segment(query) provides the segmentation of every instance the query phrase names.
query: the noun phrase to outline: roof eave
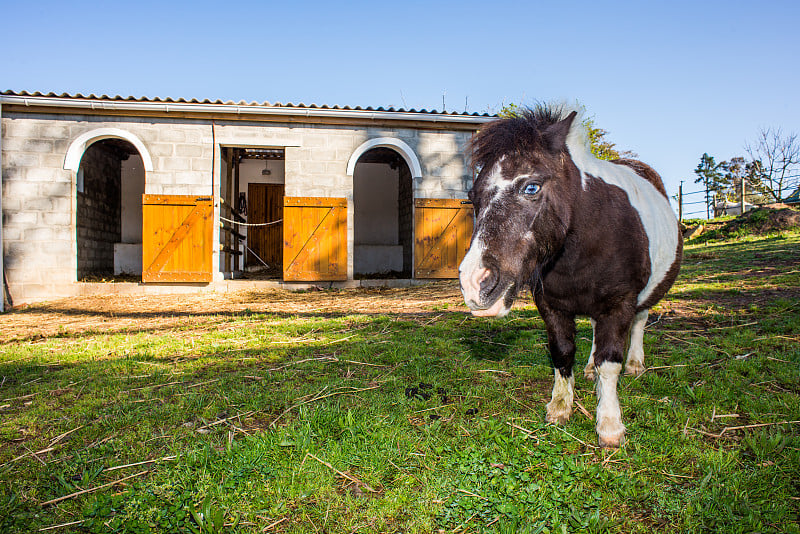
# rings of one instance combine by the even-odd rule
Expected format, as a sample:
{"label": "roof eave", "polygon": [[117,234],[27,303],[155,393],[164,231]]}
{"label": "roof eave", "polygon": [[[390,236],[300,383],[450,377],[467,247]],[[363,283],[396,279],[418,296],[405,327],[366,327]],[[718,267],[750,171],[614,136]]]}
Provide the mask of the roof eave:
{"label": "roof eave", "polygon": [[441,123],[466,126],[472,124],[476,127],[496,119],[496,117],[398,111],[389,111],[270,106],[250,104],[246,105],[184,102],[124,101],[93,99],[65,98],[46,96],[0,95],[0,104],[29,108],[40,108],[90,111],[94,113],[106,111],[118,113],[129,113],[133,115],[141,113],[175,114],[222,115],[234,119],[245,116],[249,118],[260,117],[273,120],[283,118],[290,120],[298,118],[323,120],[328,119],[363,121],[384,121]]}

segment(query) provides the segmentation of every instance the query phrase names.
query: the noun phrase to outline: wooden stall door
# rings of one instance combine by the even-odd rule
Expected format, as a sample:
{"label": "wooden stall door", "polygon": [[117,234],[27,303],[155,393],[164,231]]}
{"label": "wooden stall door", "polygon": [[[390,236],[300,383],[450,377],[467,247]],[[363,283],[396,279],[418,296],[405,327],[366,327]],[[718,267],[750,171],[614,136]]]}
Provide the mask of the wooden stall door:
{"label": "wooden stall door", "polygon": [[[270,268],[282,266],[283,250],[283,224],[279,223],[267,226],[249,227],[247,231],[247,246],[253,252],[247,251],[246,266],[264,266],[253,254],[268,264]],[[284,184],[249,183],[248,188],[248,223],[255,224],[268,223],[283,219],[283,206]]]}
{"label": "wooden stall door", "polygon": [[283,259],[284,281],[339,281],[347,279],[347,202],[345,198],[303,197],[284,197],[283,226],[284,244]]}
{"label": "wooden stall door", "polygon": [[142,236],[143,252],[143,265],[142,278],[143,282],[209,282],[213,280],[212,260],[213,224],[214,209],[212,198],[182,195],[145,195],[143,197],[143,232]]}
{"label": "wooden stall door", "polygon": [[415,247],[414,251],[415,263],[414,278],[457,278],[459,265],[469,248],[473,227],[473,207],[468,204],[462,204],[462,200],[442,199],[415,199]]}

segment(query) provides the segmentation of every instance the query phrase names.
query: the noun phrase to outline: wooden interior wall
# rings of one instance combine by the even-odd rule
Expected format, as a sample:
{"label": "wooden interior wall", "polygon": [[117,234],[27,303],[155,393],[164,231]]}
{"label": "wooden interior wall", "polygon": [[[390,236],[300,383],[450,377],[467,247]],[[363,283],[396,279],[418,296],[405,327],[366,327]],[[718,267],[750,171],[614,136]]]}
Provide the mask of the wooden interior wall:
{"label": "wooden interior wall", "polygon": [[[283,222],[267,226],[255,227],[249,227],[247,233],[247,247],[253,251],[247,253],[246,266],[264,266],[253,254],[254,253],[270,267],[282,267],[283,261]],[[253,224],[269,223],[281,220],[283,216],[283,200],[285,188],[283,184],[249,183],[248,188],[248,223]]]}

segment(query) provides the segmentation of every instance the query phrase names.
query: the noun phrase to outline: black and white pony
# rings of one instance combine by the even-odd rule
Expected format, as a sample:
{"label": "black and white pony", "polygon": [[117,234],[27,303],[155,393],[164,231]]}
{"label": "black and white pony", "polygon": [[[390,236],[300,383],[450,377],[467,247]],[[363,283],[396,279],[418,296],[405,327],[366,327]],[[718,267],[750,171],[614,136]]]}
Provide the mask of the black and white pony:
{"label": "black and white pony", "polygon": [[682,255],[682,235],[658,173],[642,162],[626,159],[602,161],[590,154],[584,125],[571,113],[555,107],[541,106],[523,111],[518,116],[489,123],[474,136],[470,148],[473,165],[480,170],[469,196],[474,205],[475,223],[471,246],[459,268],[461,288],[466,303],[475,316],[506,316],[519,290],[529,285],[546,326],[555,379],[551,400],[547,405],[546,421],[564,424],[572,414],[575,349],[575,316],[588,316],[595,332],[585,376],[595,380],[598,399],[596,427],[601,447],[619,447],[625,435],[616,388],[628,335],[630,339],[625,374],[644,373],[643,333],[649,309],[665,295],[677,277]]}

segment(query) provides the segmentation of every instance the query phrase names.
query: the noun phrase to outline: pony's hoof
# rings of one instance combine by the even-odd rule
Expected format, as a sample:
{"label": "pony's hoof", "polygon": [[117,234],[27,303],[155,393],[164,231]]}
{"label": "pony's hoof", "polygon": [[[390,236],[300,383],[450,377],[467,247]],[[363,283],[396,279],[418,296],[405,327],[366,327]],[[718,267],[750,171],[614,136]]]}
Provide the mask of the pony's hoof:
{"label": "pony's hoof", "polygon": [[603,448],[618,448],[625,442],[625,426],[618,419],[610,418],[599,418],[597,424],[596,429],[598,436],[599,446]]}
{"label": "pony's hoof", "polygon": [[628,376],[639,376],[643,374],[646,369],[642,363],[638,362],[627,362],[625,368],[624,374]]}
{"label": "pony's hoof", "polygon": [[624,444],[625,440],[625,433],[623,432],[621,433],[612,435],[604,436],[597,436],[599,437],[598,441],[601,448],[619,448]]}
{"label": "pony's hoof", "polygon": [[596,369],[592,366],[591,368],[587,366],[584,370],[584,378],[590,381],[594,381],[596,377],[595,370]]}
{"label": "pony's hoof", "polygon": [[545,421],[549,423],[560,424],[562,425],[567,423],[571,415],[572,411],[570,407],[558,406],[552,406],[553,403],[548,403]]}

